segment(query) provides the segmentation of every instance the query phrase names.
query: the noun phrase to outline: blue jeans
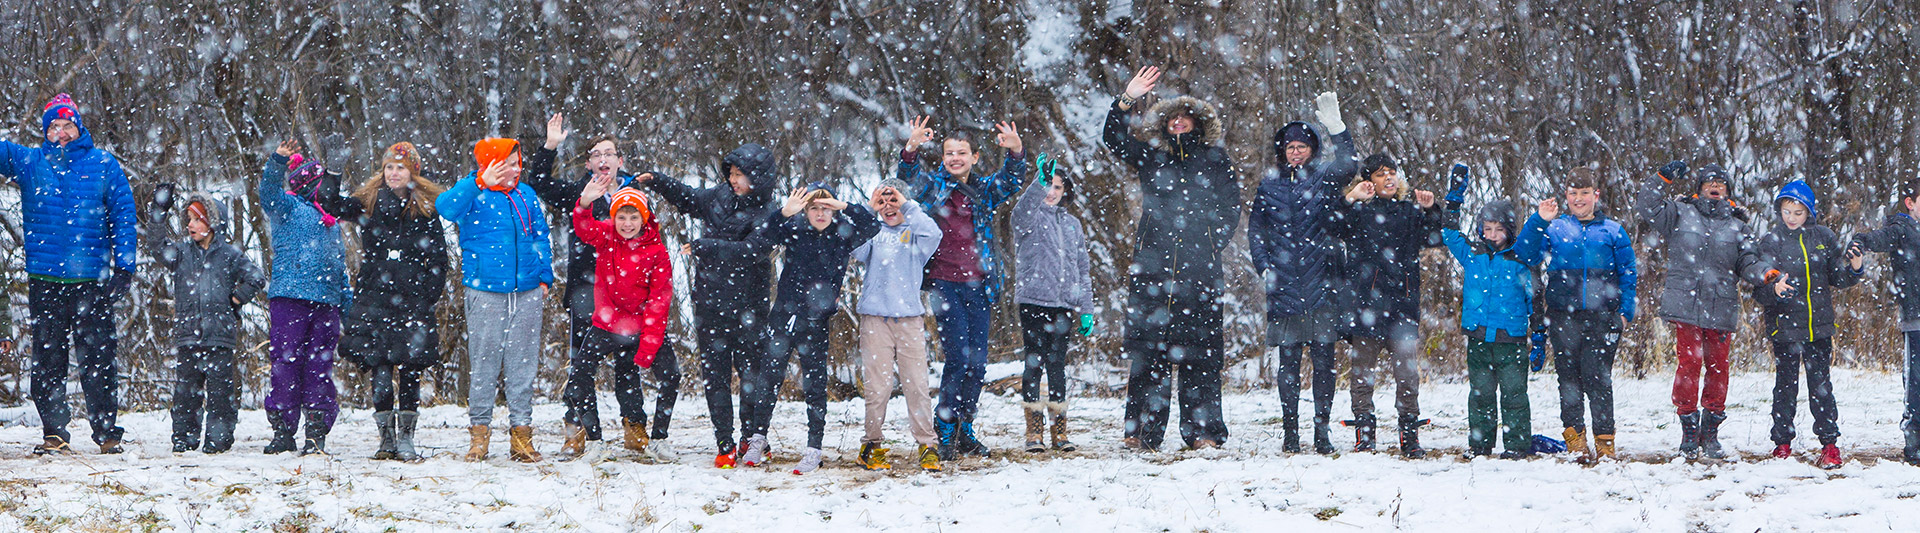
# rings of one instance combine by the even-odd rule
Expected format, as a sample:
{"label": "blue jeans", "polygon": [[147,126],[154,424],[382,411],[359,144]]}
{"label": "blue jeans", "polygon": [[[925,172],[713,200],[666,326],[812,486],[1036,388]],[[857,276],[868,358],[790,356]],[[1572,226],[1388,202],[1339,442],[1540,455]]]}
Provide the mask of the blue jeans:
{"label": "blue jeans", "polygon": [[953,282],[933,279],[934,291],[932,306],[939,328],[944,361],[938,402],[934,413],[941,420],[951,422],[970,420],[974,416],[983,384],[988,352],[990,307],[985,286],[983,282]]}

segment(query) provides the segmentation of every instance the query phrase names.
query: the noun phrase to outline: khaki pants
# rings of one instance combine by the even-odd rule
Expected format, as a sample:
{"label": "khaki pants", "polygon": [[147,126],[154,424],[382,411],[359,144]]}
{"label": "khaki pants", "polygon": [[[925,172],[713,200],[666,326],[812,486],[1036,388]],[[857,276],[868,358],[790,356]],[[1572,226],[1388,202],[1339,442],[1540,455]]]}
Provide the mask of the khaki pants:
{"label": "khaki pants", "polygon": [[916,443],[933,447],[938,443],[932,425],[931,400],[928,387],[928,365],[924,319],[920,316],[899,318],[859,315],[859,348],[863,364],[863,394],[866,406],[865,431],[863,442],[881,443],[889,401],[897,378],[905,396],[909,419],[909,432]]}
{"label": "khaki pants", "polygon": [[1401,429],[1418,420],[1420,411],[1419,404],[1420,364],[1417,337],[1401,337],[1390,339],[1355,337],[1351,342],[1353,349],[1349,380],[1352,411],[1357,420],[1368,422],[1375,420],[1373,394],[1379,379],[1378,366],[1383,362],[1387,363],[1396,386],[1396,407]]}

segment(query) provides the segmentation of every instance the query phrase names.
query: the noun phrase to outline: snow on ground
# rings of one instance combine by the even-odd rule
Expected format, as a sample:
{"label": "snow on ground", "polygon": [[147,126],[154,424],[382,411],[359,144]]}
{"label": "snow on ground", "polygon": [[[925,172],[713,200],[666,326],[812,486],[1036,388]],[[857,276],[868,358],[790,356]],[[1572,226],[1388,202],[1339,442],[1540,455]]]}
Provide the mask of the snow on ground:
{"label": "snow on ground", "polygon": [[[436,456],[420,465],[369,461],[375,435],[368,411],[347,411],[331,440],[334,458],[260,455],[269,431],[260,411],[244,411],[236,452],[217,456],[169,454],[165,412],[133,413],[122,418],[133,442],[127,455],[41,458],[28,454],[38,428],[14,424],[0,430],[0,530],[267,530],[418,531],[460,529],[623,531],[868,530],[937,531],[1317,531],[1536,531],[1581,524],[1594,531],[1914,530],[1920,522],[1920,469],[1886,459],[1897,453],[1901,384],[1895,375],[1840,370],[1836,384],[1849,463],[1830,473],[1799,461],[1766,460],[1771,374],[1736,375],[1724,437],[1731,448],[1754,457],[1720,466],[1664,460],[1674,441],[1667,379],[1619,380],[1620,447],[1636,460],[1587,468],[1555,457],[1523,462],[1456,459],[1464,440],[1465,385],[1429,382],[1421,398],[1435,424],[1424,440],[1445,455],[1410,462],[1385,453],[1287,456],[1279,452],[1279,408],[1271,390],[1229,395],[1226,408],[1233,434],[1223,451],[1140,454],[1122,452],[1117,445],[1121,401],[1089,398],[1073,404],[1073,426],[1084,451],[1064,457],[1013,453],[951,465],[947,473],[925,474],[907,467],[908,443],[892,444],[897,469],[887,474],[861,471],[849,464],[861,434],[859,400],[832,404],[827,439],[829,467],[808,477],[787,474],[804,439],[804,416],[798,402],[781,403],[774,422],[775,464],[767,469],[718,471],[708,466],[711,430],[699,395],[683,395],[672,439],[684,464],[648,465],[623,452],[610,452],[607,462],[507,463],[505,435],[496,431],[492,459],[480,465],[456,460],[466,443],[463,408],[433,407],[423,415],[421,443]],[[1014,447],[1021,431],[1017,399],[987,395],[981,421],[988,445]],[[1537,374],[1530,383],[1536,433],[1558,433],[1553,376]],[[549,403],[536,407],[537,445],[550,455],[557,446],[561,406]],[[1802,401],[1798,447],[1814,446]],[[75,423],[76,448],[93,451],[83,423]],[[612,397],[601,401],[604,420],[616,420]],[[894,400],[889,420],[904,419],[903,401]],[[1350,447],[1352,435],[1336,433],[1336,445]],[[1334,415],[1346,417],[1344,390]]]}

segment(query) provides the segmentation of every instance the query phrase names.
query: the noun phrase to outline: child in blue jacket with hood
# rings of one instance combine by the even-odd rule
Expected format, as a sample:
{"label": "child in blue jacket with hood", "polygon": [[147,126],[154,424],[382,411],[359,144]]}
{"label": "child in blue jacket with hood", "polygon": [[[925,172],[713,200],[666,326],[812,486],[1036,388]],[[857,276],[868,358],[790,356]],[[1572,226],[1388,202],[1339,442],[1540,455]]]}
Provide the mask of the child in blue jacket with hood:
{"label": "child in blue jacket with hood", "polygon": [[1479,209],[1474,226],[1479,238],[1470,239],[1452,223],[1458,219],[1471,170],[1465,165],[1454,165],[1452,172],[1453,184],[1447,198],[1449,218],[1441,238],[1463,271],[1461,302],[1461,332],[1466,335],[1466,358],[1470,387],[1468,403],[1469,439],[1467,457],[1491,455],[1499,427],[1505,426],[1503,459],[1517,459],[1531,455],[1531,415],[1527,393],[1528,335],[1533,293],[1531,268],[1538,264],[1539,256],[1523,257],[1514,249],[1519,230],[1512,202],[1502,199],[1490,201]]}

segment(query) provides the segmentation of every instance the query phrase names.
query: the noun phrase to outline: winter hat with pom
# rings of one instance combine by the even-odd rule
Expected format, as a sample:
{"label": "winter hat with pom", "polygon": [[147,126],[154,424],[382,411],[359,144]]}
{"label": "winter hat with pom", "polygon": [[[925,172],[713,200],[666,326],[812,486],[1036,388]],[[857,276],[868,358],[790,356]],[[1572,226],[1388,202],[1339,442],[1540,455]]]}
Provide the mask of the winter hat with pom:
{"label": "winter hat with pom", "polygon": [[62,119],[72,121],[78,128],[85,128],[76,105],[70,96],[64,92],[52,98],[44,107],[41,119],[43,133],[50,127],[53,120]]}
{"label": "winter hat with pom", "polygon": [[636,189],[624,188],[613,194],[611,202],[611,212],[616,214],[625,207],[632,207],[638,210],[643,221],[651,222],[653,218],[644,195]]}
{"label": "winter hat with pom", "polygon": [[287,194],[295,196],[311,203],[321,215],[323,226],[332,227],[337,223],[337,219],[327,211],[321,201],[323,194],[332,194],[328,187],[325,187],[326,169],[319,161],[309,161],[301,154],[294,154],[289,157],[289,171]]}

